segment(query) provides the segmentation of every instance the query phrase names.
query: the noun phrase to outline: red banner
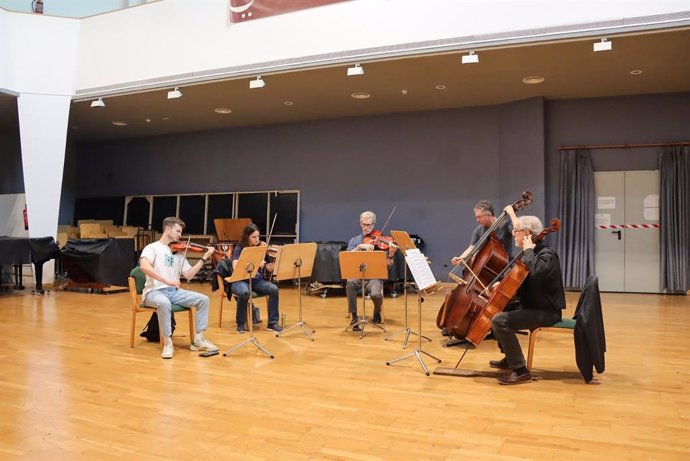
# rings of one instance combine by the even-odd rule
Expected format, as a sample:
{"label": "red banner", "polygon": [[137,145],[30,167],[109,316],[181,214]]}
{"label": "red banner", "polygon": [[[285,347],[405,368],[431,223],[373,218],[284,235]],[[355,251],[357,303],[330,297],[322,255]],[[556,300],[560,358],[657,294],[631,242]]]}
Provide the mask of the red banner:
{"label": "red banner", "polygon": [[230,23],[238,23],[246,21],[309,8],[345,1],[348,0],[228,0]]}

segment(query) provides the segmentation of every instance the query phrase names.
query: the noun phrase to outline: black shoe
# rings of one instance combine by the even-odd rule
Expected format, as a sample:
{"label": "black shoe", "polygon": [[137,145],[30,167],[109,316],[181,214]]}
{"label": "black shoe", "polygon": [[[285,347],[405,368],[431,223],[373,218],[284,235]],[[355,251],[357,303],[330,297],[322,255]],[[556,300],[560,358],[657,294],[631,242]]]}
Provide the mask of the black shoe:
{"label": "black shoe", "polygon": [[506,370],[511,369],[508,365],[506,358],[504,357],[503,359],[499,360],[491,360],[489,363],[490,367],[499,369],[503,369]]}
{"label": "black shoe", "polygon": [[497,379],[499,384],[506,385],[513,385],[527,383],[531,382],[532,378],[529,372],[524,373],[519,375],[514,371],[508,375],[504,376],[499,376]]}
{"label": "black shoe", "polygon": [[361,331],[360,326],[356,325],[359,320],[357,316],[355,315],[353,315],[350,325],[352,327],[352,331]]}
{"label": "black shoe", "polygon": [[380,312],[375,312],[373,316],[373,323],[376,324],[381,324],[382,322],[382,320]]}
{"label": "black shoe", "polygon": [[442,335],[442,336],[446,337],[450,336],[450,332],[445,328],[443,328],[441,333]]}

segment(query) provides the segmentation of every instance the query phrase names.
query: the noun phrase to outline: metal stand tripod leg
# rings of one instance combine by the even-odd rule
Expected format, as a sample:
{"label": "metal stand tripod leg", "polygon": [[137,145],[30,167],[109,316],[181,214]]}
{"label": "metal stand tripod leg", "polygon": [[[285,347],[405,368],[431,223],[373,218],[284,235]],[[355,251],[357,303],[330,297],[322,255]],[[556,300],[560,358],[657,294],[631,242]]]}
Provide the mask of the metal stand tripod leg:
{"label": "metal stand tripod leg", "polygon": [[361,279],[362,297],[362,318],[357,322],[353,325],[348,325],[345,330],[347,332],[351,328],[354,332],[356,327],[359,327],[360,334],[359,335],[359,340],[364,336],[365,326],[369,324],[374,326],[378,328],[384,332],[387,330],[383,327],[366,319],[366,302],[365,291],[366,291],[364,283],[366,279]]}
{"label": "metal stand tripod leg", "polygon": [[311,334],[316,332],[312,327],[302,320],[302,313],[301,290],[301,277],[300,273],[301,263],[301,258],[294,262],[297,268],[298,290],[298,309],[299,321],[293,325],[276,334],[276,337],[279,337],[291,330],[298,327],[301,328],[303,333],[312,341],[314,341],[314,337]]}
{"label": "metal stand tripod leg", "polygon": [[[419,334],[411,330],[408,325],[408,296],[407,266],[405,263],[404,270],[404,328],[396,331],[391,334],[383,339],[388,340],[399,334],[404,332],[404,337],[402,345],[402,349],[406,349],[409,339],[411,334],[419,336]],[[426,336],[420,336],[424,339],[430,342],[432,339]]]}
{"label": "metal stand tripod leg", "polygon": [[413,356],[416,357],[426,375],[429,376],[430,374],[428,369],[422,358],[421,354],[424,354],[433,359],[438,363],[441,363],[441,360],[434,356],[422,350],[421,320],[421,305],[422,301],[421,296],[421,290],[418,294],[418,310],[419,332],[420,330],[419,339],[419,346],[410,353],[395,359],[391,361],[386,362],[386,365],[391,365],[405,359]]}
{"label": "metal stand tripod leg", "polygon": [[[275,356],[262,346],[258,341],[253,335],[253,321],[251,314],[252,314],[251,310],[253,305],[252,286],[252,281],[250,277],[249,279],[248,285],[249,289],[249,296],[247,304],[246,312],[247,316],[247,323],[249,326],[249,338],[225,352],[223,356],[227,356],[234,351],[250,343],[255,346],[273,360]],[[251,270],[247,271],[251,274]]]}

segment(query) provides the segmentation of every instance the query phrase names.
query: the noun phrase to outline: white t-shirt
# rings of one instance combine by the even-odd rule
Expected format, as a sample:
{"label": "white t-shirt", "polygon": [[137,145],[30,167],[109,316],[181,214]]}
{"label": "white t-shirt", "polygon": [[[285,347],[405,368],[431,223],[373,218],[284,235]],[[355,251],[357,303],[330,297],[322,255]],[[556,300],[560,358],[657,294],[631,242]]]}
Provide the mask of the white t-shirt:
{"label": "white t-shirt", "polygon": [[[164,244],[159,241],[156,241],[146,246],[141,253],[141,258],[146,258],[151,264],[155,272],[164,278],[172,280],[179,280],[181,273],[191,268],[191,266],[185,257],[182,263],[183,254],[173,254],[169,246]],[[142,294],[142,299],[145,299],[147,294],[151,291],[158,289],[170,287],[162,282],[147,276],[145,285]]]}

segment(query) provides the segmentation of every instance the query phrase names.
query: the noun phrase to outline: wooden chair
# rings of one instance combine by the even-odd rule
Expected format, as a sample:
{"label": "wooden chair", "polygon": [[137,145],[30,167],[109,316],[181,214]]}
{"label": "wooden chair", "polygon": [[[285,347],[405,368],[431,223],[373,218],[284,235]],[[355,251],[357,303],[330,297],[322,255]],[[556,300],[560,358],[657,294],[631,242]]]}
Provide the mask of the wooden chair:
{"label": "wooden chair", "polygon": [[530,331],[529,334],[529,342],[527,362],[527,368],[531,373],[537,335],[543,331],[550,332],[573,335],[576,324],[576,319],[562,319],[562,320],[548,327],[540,327]]}
{"label": "wooden chair", "polygon": [[[142,270],[137,266],[131,272],[128,281],[131,303],[131,318],[130,341],[130,348],[134,348],[134,341],[136,318],[138,313],[146,312],[150,313],[156,310],[156,308],[142,305],[139,298],[143,290],[146,281],[146,277]],[[171,307],[171,312],[177,312],[188,311],[189,315],[189,323],[190,343],[194,340],[196,329],[196,307],[189,308],[173,304]],[[160,344],[163,345],[163,337],[161,334],[160,339]]]}

